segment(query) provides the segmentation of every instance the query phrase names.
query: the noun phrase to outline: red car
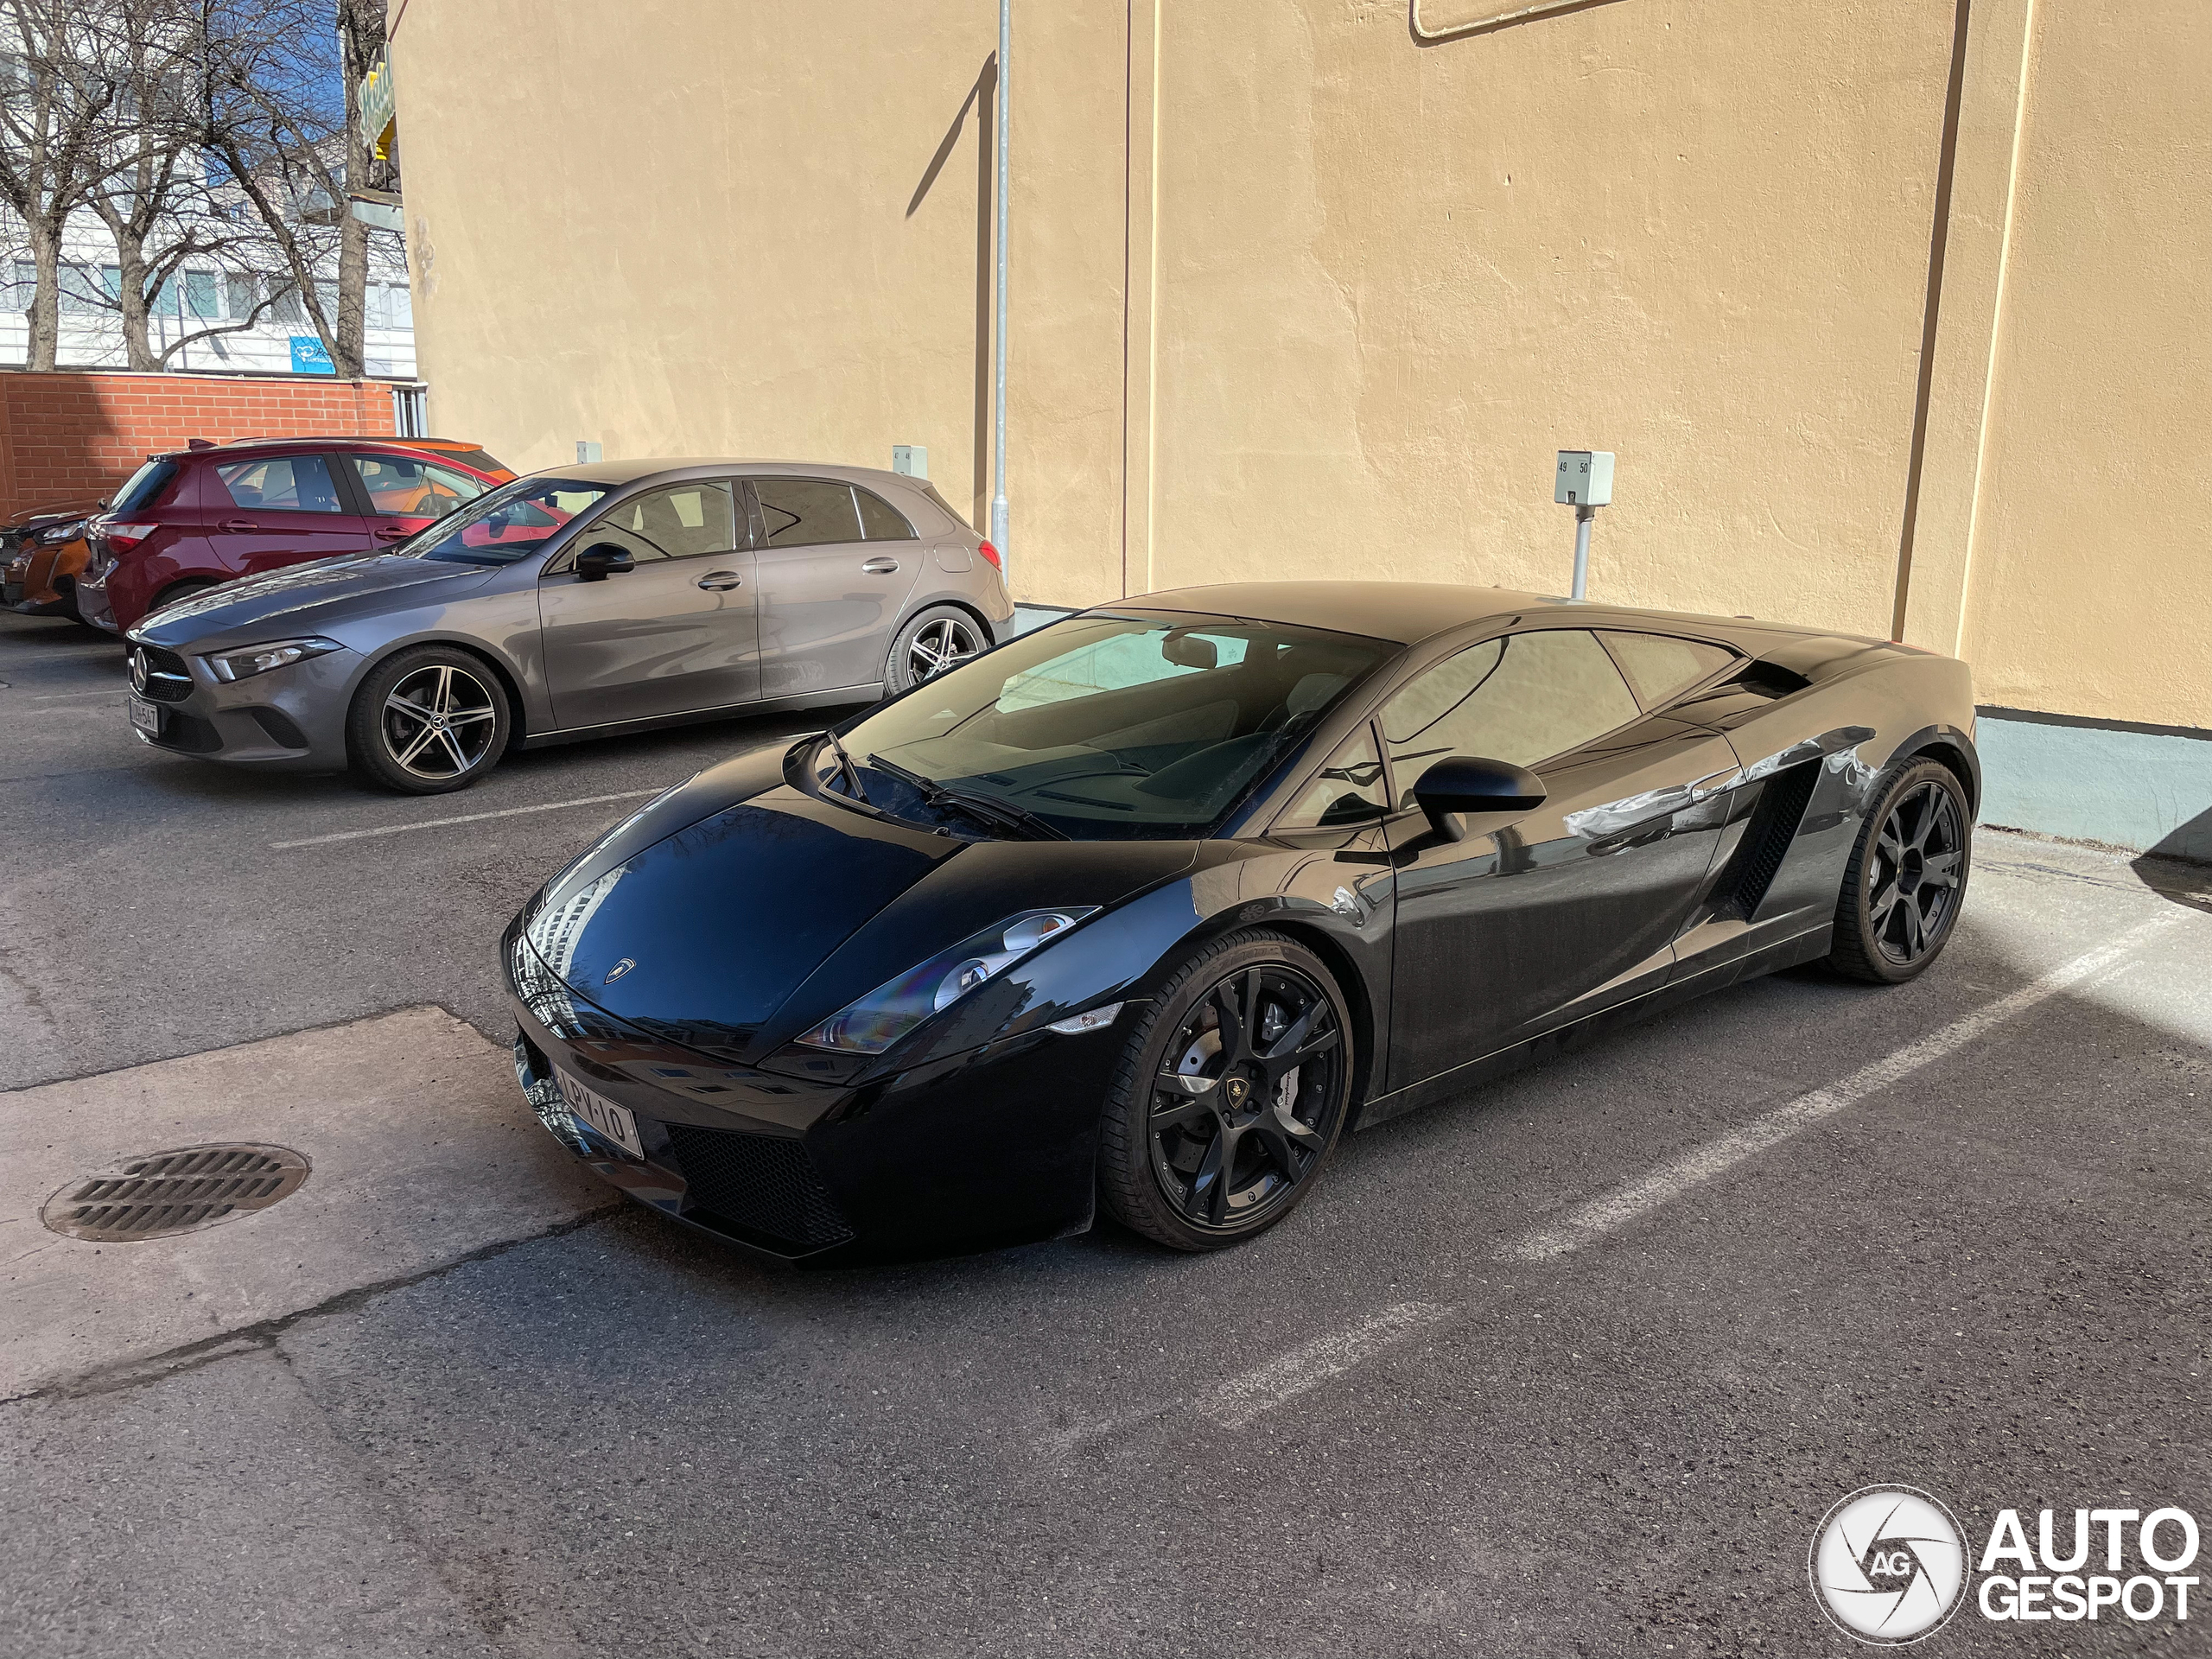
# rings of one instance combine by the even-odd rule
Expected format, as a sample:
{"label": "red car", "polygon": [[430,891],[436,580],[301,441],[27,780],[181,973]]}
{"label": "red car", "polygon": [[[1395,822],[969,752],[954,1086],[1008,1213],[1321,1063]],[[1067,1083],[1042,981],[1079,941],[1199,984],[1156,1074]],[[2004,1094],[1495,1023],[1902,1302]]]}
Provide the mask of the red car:
{"label": "red car", "polygon": [[400,542],[515,474],[476,445],[442,439],[310,437],[205,443],[149,457],[88,527],[91,562],[75,584],[78,611],[85,621],[117,633],[128,629],[150,611],[207,587],[269,569]]}

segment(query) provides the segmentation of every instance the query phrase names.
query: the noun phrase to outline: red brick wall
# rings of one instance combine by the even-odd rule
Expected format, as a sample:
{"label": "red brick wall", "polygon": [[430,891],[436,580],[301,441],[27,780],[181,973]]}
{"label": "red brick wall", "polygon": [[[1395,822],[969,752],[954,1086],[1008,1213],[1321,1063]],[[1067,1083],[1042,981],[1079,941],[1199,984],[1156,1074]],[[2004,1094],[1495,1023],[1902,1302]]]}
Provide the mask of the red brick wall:
{"label": "red brick wall", "polygon": [[152,452],[179,448],[195,436],[219,442],[245,437],[304,435],[390,435],[395,429],[391,387],[380,382],[341,382],[325,377],[238,378],[160,373],[0,371],[0,517],[42,505],[107,496]]}

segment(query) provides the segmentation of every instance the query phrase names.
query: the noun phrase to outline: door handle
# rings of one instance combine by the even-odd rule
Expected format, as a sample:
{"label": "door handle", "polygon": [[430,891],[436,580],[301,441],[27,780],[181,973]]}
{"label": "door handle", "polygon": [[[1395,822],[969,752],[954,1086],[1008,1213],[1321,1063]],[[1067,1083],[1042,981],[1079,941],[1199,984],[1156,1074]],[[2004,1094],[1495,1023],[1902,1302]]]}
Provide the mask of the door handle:
{"label": "door handle", "polygon": [[258,530],[258,525],[253,522],[243,519],[234,518],[222,521],[216,527],[220,531],[229,532],[253,532]]}
{"label": "door handle", "polygon": [[695,585],[702,590],[713,591],[727,591],[741,587],[743,579],[739,573],[726,570],[710,572],[698,579]]}
{"label": "door handle", "polygon": [[410,532],[402,526],[378,526],[372,532],[377,540],[384,542],[395,542],[407,538]]}
{"label": "door handle", "polygon": [[866,574],[885,575],[895,573],[900,567],[898,560],[887,556],[876,556],[865,561],[860,568]]}

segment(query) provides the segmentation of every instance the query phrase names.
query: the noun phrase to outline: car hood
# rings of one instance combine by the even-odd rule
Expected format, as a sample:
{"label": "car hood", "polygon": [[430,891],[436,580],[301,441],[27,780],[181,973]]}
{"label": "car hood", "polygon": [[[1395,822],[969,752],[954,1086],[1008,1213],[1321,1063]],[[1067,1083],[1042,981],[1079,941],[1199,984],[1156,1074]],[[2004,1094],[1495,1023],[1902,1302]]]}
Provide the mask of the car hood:
{"label": "car hood", "polygon": [[521,919],[523,939],[569,992],[652,1036],[722,1058],[753,1063],[888,980],[986,927],[1027,909],[1110,906],[1189,867],[1198,852],[1194,842],[968,842],[867,815],[792,786],[782,779],[785,754],[772,750],[703,773],[619,827],[534,899]]}
{"label": "car hood", "polygon": [[374,552],[338,556],[219,585],[162,609],[132,631],[135,636],[167,647],[226,645],[267,639],[273,624],[288,632],[307,632],[397,609],[443,601],[480,588],[495,572],[493,569]]}

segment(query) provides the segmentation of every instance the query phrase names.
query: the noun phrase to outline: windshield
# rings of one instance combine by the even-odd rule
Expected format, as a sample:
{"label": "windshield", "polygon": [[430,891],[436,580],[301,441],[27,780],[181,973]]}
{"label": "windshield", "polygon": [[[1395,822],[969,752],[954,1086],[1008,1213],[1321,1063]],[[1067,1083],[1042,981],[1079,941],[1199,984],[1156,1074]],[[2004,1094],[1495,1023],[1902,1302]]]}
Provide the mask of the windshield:
{"label": "windshield", "polygon": [[610,493],[608,485],[534,476],[518,480],[489,493],[423,531],[394,550],[415,557],[486,566],[507,565],[535,551],[570,520]]}
{"label": "windshield", "polygon": [[[993,807],[1016,809],[1076,839],[1179,838],[1205,834],[1309,731],[1344,692],[1398,646],[1360,637],[1224,617],[1143,618],[1089,613],[1051,625],[938,677],[841,733],[869,802],[898,817],[976,827],[976,817],[916,787],[918,779]],[[815,762],[823,789],[851,794],[849,777],[827,743]]]}

